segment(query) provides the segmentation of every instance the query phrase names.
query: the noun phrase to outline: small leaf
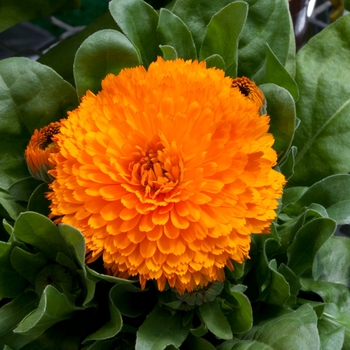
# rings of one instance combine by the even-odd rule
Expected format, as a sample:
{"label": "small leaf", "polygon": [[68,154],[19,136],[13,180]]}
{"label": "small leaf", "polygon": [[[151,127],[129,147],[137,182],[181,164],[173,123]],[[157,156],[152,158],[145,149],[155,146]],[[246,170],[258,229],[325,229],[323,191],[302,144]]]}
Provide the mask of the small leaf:
{"label": "small leaf", "polygon": [[265,69],[259,71],[260,76],[253,76],[252,79],[259,85],[268,83],[272,83],[277,85],[283,88],[289,92],[293,96],[294,101],[298,101],[299,93],[297,85],[295,81],[278,59],[271,49],[267,43],[266,48],[266,63]]}
{"label": "small leaf", "polygon": [[200,0],[177,0],[172,8],[172,12],[182,19],[187,26],[191,32],[198,52],[199,52],[203,41],[207,26],[213,15],[219,11],[225,6],[233,2],[233,0],[218,0],[214,1]]}
{"label": "small leaf", "polygon": [[275,141],[272,147],[276,150],[279,157],[279,161],[282,162],[292,144],[296,123],[295,104],[293,98],[287,90],[274,84],[265,84],[260,86],[260,87],[264,94],[267,101],[267,113],[271,118],[269,131],[274,135]]}
{"label": "small leaf", "polygon": [[186,340],[184,344],[185,344],[188,349],[195,350],[215,350],[216,348],[211,343],[204,339],[200,337],[197,337],[193,335],[190,333]]}
{"label": "small leaf", "polygon": [[28,202],[29,199],[32,194],[32,192],[42,183],[36,179],[32,177],[28,177],[18,181],[11,185],[8,189],[9,194],[10,194],[19,200]]}
{"label": "small leaf", "polygon": [[34,284],[38,273],[40,272],[45,265],[47,261],[45,257],[41,252],[34,254],[26,251],[19,247],[15,247],[12,251],[11,256],[11,262],[16,271],[23,277],[27,279],[31,284]]}
{"label": "small leaf", "polygon": [[56,225],[46,217],[33,212],[27,212],[21,214],[17,220],[14,227],[14,236],[22,242],[32,245],[37,250],[43,253],[44,255],[54,261],[58,252],[62,252],[70,258],[72,255],[64,239],[60,233]]}
{"label": "small leaf", "polygon": [[225,71],[226,70],[226,66],[224,61],[222,57],[221,56],[217,54],[213,54],[205,59],[206,64],[206,68],[214,68],[221,69]]}
{"label": "small leaf", "polygon": [[16,333],[28,335],[40,335],[47,329],[58,322],[70,318],[75,310],[79,310],[80,308],[73,305],[68,301],[64,294],[58,292],[56,288],[50,285],[48,285],[45,289],[42,295],[37,309],[25,317],[13,331]]}
{"label": "small leaf", "polygon": [[7,191],[3,190],[0,187],[0,206],[2,206],[6,212],[5,216],[7,217],[7,214],[11,219],[15,220],[20,214],[20,213],[25,211],[25,209],[23,205],[19,202],[18,202],[16,198],[10,195]]}
{"label": "small leaf", "polygon": [[5,243],[0,241],[0,299],[5,298],[11,298],[15,297],[21,293],[26,287],[28,283],[26,279],[18,274],[11,264],[11,255],[13,246],[9,243]]}
{"label": "small leaf", "polygon": [[84,344],[89,341],[94,340],[100,340],[109,339],[115,336],[119,333],[122,328],[123,322],[122,317],[120,313],[111,296],[111,291],[109,294],[109,302],[110,320],[106,323],[99,329],[93,333],[88,336],[82,343]]}
{"label": "small leaf", "polygon": [[130,317],[136,317],[141,315],[149,306],[149,301],[150,297],[148,293],[135,286],[131,284],[117,284],[113,286],[110,292],[110,298],[113,302],[116,308],[118,308],[121,314]]}
{"label": "small leaf", "polygon": [[[297,154],[297,148],[294,146],[290,146],[292,147],[288,150],[279,166],[281,173],[285,176],[286,180],[288,180],[294,175],[295,158]],[[286,205],[285,201],[282,200],[283,205]],[[298,187],[292,187],[291,189],[300,188]]]}
{"label": "small leaf", "polygon": [[50,210],[49,209],[50,201],[47,199],[46,194],[49,191],[48,184],[44,183],[42,183],[35,189],[29,199],[28,203],[27,210],[39,213],[45,216],[49,214]]}
{"label": "small leaf", "polygon": [[89,90],[95,93],[101,90],[101,82],[107,74],[112,73],[117,75],[123,68],[126,68],[138,66],[140,63],[139,55],[127,37],[119,32],[111,29],[107,29],[96,32],[86,39],[77,51],[74,63],[74,75],[77,88],[78,96],[81,97]]}
{"label": "small leaf", "polygon": [[170,11],[166,9],[162,8],[160,11],[158,24],[157,31],[159,42],[162,46],[167,45],[173,47],[177,53],[177,57],[182,58],[186,60],[191,59],[197,59],[197,55],[196,50],[191,33],[183,21],[177,16]]}
{"label": "small leaf", "polygon": [[156,58],[159,53],[159,43],[158,43],[156,31],[158,23],[158,13],[148,4],[141,0],[112,0],[109,5],[109,8],[112,16],[122,31],[131,42],[139,53],[141,58],[140,62],[147,68],[151,62],[156,60]]}
{"label": "small leaf", "polygon": [[232,338],[232,333],[230,325],[227,319],[216,300],[206,303],[200,306],[199,309],[204,322],[208,328],[210,332],[211,332],[216,336],[221,339],[228,339]]}
{"label": "small leaf", "polygon": [[164,61],[165,60],[174,60],[178,58],[177,52],[176,51],[172,46],[166,45],[161,45],[159,46],[163,54]]}
{"label": "small leaf", "polygon": [[178,347],[181,345],[188,335],[190,324],[185,327],[183,325],[182,318],[182,314],[179,312],[170,313],[168,310],[164,309],[162,309],[158,304],[147,317],[143,324],[140,327],[137,333],[136,345],[135,350],[163,350],[166,346],[171,345]]}
{"label": "small leaf", "polygon": [[287,266],[292,269],[295,274],[299,276],[309,268],[311,268],[316,255],[322,246],[333,234],[335,232],[336,224],[333,220],[326,218],[317,218],[305,224],[297,233],[294,240],[287,250],[288,262]]}
{"label": "small leaf", "polygon": [[212,17],[207,27],[199,55],[199,59],[203,60],[214,54],[220,55],[223,59],[227,68],[226,74],[232,77],[237,77],[237,71],[238,49],[238,43],[241,32],[246,20],[248,9],[247,3],[238,1],[226,6]]}

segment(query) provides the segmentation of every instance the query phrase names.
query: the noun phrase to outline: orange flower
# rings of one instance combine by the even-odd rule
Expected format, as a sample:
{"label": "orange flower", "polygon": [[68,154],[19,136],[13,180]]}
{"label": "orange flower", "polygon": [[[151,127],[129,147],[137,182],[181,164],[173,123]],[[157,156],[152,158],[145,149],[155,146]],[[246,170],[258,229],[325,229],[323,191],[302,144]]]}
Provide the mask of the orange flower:
{"label": "orange flower", "polygon": [[256,85],[256,84],[245,77],[239,77],[232,80],[232,87],[234,88],[238,88],[241,93],[245,96],[253,101],[259,109],[263,107],[265,99],[261,91]]}
{"label": "orange flower", "polygon": [[69,113],[68,119],[62,121],[61,132],[56,136],[60,151],[50,157],[56,163],[55,180],[50,186],[51,216],[62,216],[62,222],[79,228],[85,236],[89,262],[102,255],[105,267],[109,273],[121,277],[138,275],[143,289],[147,280],[155,279],[161,291],[167,282],[181,293],[203,286],[214,280],[224,280],[224,266],[233,269],[231,259],[241,263],[248,257],[251,233],[268,232],[271,221],[276,217],[275,209],[285,181],[284,176],[272,169],[276,162],[276,153],[271,147],[275,139],[268,133],[269,117],[259,115],[255,103],[232,87],[232,80],[219,69],[206,69],[204,62],[176,60],[168,61],[158,58],[146,71],[144,67],[125,69],[117,76],[110,74],[102,82],[102,90],[96,95],[88,91],[77,109]]}
{"label": "orange flower", "polygon": [[52,182],[53,178],[48,172],[49,170],[54,168],[54,165],[49,159],[50,154],[53,153],[58,152],[58,148],[56,144],[53,140],[54,135],[59,134],[60,126],[60,122],[53,122],[39,130],[35,130],[27,147],[25,151],[25,157],[28,167],[30,173],[33,177],[42,181],[48,182]]}

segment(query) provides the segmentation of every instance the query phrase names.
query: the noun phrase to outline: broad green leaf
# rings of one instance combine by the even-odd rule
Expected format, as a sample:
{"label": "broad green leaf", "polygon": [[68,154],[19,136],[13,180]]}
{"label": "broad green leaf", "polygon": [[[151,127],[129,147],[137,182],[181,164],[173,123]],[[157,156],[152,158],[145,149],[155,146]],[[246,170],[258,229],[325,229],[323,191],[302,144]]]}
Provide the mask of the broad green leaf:
{"label": "broad green leaf", "polygon": [[181,313],[179,312],[170,313],[168,310],[164,309],[162,309],[158,304],[149,315],[147,315],[146,319],[140,327],[137,332],[136,345],[135,350],[162,350],[169,345],[174,345],[175,347],[179,347],[187,337],[189,331],[190,325],[184,327],[182,322],[183,318]]}
{"label": "broad green leaf", "polygon": [[5,243],[0,241],[0,299],[5,298],[11,298],[15,297],[21,293],[26,287],[28,283],[26,279],[18,274],[14,268],[11,263],[11,255],[13,247],[10,243]]}
{"label": "broad green leaf", "polygon": [[191,33],[183,21],[177,16],[170,11],[166,9],[162,8],[160,11],[158,24],[157,31],[159,43],[164,47],[164,45],[173,47],[176,51],[177,57],[182,58],[186,60],[193,59],[197,59],[197,55],[196,50]]}
{"label": "broad green leaf", "polygon": [[110,292],[110,298],[116,308],[118,308],[121,314],[130,317],[136,317],[141,315],[149,307],[150,301],[150,295],[146,292],[135,286],[131,284],[117,284],[113,286]]}
{"label": "broad green leaf", "polygon": [[200,306],[199,310],[204,322],[208,328],[210,332],[211,332],[217,337],[221,339],[228,339],[232,338],[232,333],[230,325],[225,315],[216,300],[206,303]]}
{"label": "broad green leaf", "polygon": [[197,337],[193,335],[190,333],[186,340],[184,344],[186,347],[187,348],[193,350],[215,350],[216,348],[208,341],[200,337]]}
{"label": "broad green leaf", "polygon": [[290,16],[288,0],[279,1],[248,0],[249,10],[247,20],[242,33],[239,44],[239,56],[238,75],[243,76],[252,77],[261,69],[263,69],[266,56],[266,43],[274,53],[281,64],[287,68],[293,71],[292,63],[294,60],[295,48],[295,44],[293,32],[293,27]]}
{"label": "broad green leaf", "polygon": [[273,52],[267,43],[266,50],[266,61],[265,65],[258,75],[253,76],[252,79],[259,85],[268,83],[272,83],[277,85],[283,88],[289,92],[293,96],[294,101],[298,101],[298,94],[299,96],[298,88],[295,81],[278,59]]}
{"label": "broad green leaf", "polygon": [[276,150],[279,157],[279,161],[282,161],[286,155],[292,143],[295,127],[296,120],[295,109],[295,104],[293,98],[287,90],[274,84],[265,84],[260,86],[261,90],[262,90],[267,101],[267,113],[271,118],[269,132],[274,135],[275,141],[272,147]]}
{"label": "broad green leaf", "polygon": [[84,344],[89,341],[94,340],[102,340],[111,338],[115,336],[119,333],[122,328],[123,322],[121,314],[118,309],[113,300],[111,296],[111,291],[109,294],[109,302],[110,320],[106,323],[99,329],[85,338],[85,339],[82,343]]}
{"label": "broad green leaf", "polygon": [[18,240],[31,245],[37,250],[43,253],[47,257],[55,261],[58,252],[62,252],[71,258],[71,253],[64,239],[60,233],[56,225],[49,219],[39,214],[32,212],[21,213],[14,226],[14,235]]}
{"label": "broad green leaf", "polygon": [[269,304],[284,306],[290,297],[291,296],[290,292],[290,288],[288,283],[282,274],[277,271],[277,264],[275,259],[268,262],[269,274],[269,280],[268,284],[263,286],[264,288],[260,294],[259,299]]}
{"label": "broad green leaf", "polygon": [[101,82],[107,74],[112,73],[117,75],[123,68],[135,67],[140,64],[139,55],[127,37],[119,32],[111,29],[105,29],[95,33],[86,39],[77,51],[74,63],[74,75],[79,97],[83,97],[88,89],[96,94],[101,88]]}
{"label": "broad green leaf", "polygon": [[268,345],[262,343],[257,341],[243,340],[230,340],[232,341],[227,341],[221,344],[217,349],[220,350],[274,350],[273,348]]}
{"label": "broad green leaf", "polygon": [[288,204],[297,202],[307,190],[309,188],[307,187],[292,187],[284,189],[282,198],[283,206],[287,206]]}
{"label": "broad green leaf", "polygon": [[119,28],[108,11],[107,11],[88,25],[80,32],[69,38],[58,43],[58,44],[51,48],[38,59],[39,62],[52,68],[66,80],[74,85],[73,66],[76,52],[85,39],[86,39],[91,35],[96,32],[103,29],[110,29],[119,30]]}
{"label": "broad green leaf", "polygon": [[348,200],[344,200],[336,203],[327,208],[328,215],[337,222],[338,225],[341,225],[350,224],[350,199]]}
{"label": "broad green leaf", "polygon": [[[343,345],[342,350],[350,350],[350,311],[344,311],[343,313],[335,303],[327,303],[325,306],[324,312],[321,320],[320,321],[321,326],[329,331],[334,331],[342,327],[344,330],[344,341]],[[339,338],[338,341],[339,344]]]}
{"label": "broad green leaf", "polygon": [[350,271],[349,267],[350,255],[350,239],[346,237],[332,237],[320,250],[317,255],[316,260],[314,263],[314,278],[318,280],[342,284],[350,288]]}
{"label": "broad green leaf", "polygon": [[334,303],[338,305],[340,311],[350,311],[350,289],[346,286],[342,284],[331,282],[319,280],[315,281],[314,279],[308,278],[301,278],[300,280],[303,291],[317,293],[322,299],[326,303]]}
{"label": "broad green leaf", "polygon": [[344,343],[345,335],[345,331],[343,327],[340,327],[333,330],[330,330],[325,327],[323,327],[324,321],[323,323],[321,319],[321,322],[319,322],[319,329],[321,345],[321,349],[324,350],[341,350],[346,349],[343,347]]}
{"label": "broad green leaf", "polygon": [[[44,2],[40,0],[16,1],[0,0],[0,6],[1,10],[0,15],[0,32],[18,23],[26,21],[32,19],[36,18],[40,18],[48,16],[62,8],[67,9],[74,9],[79,8],[80,4],[80,0],[68,0],[46,1]],[[67,8],[66,6],[70,6]]]}
{"label": "broad green leaf", "polygon": [[228,5],[223,8],[212,17],[207,27],[199,55],[199,59],[203,60],[215,54],[220,55],[224,60],[226,68],[226,74],[232,77],[237,77],[238,44],[241,32],[246,20],[248,9],[246,2],[236,2]]}
{"label": "broad green leaf", "polygon": [[63,320],[69,319],[72,315],[74,311],[80,309],[69,302],[65,295],[59,292],[55,287],[48,285],[45,289],[41,297],[38,308],[24,318],[14,330],[14,333],[29,335],[40,335],[47,329],[56,323]]}
{"label": "broad green leaf", "polygon": [[24,292],[4,305],[0,309],[0,340],[7,333],[17,326],[18,323],[29,313],[36,308],[38,300],[36,293],[26,291],[28,292]]}
{"label": "broad green leaf", "polygon": [[295,134],[294,144],[298,147],[298,154],[296,158],[296,171],[290,182],[294,185],[310,185],[330,175],[338,173],[344,173],[349,171],[350,153],[347,148],[350,130],[350,125],[348,121],[350,110],[350,97],[348,93],[350,89],[350,82],[348,77],[350,62],[350,43],[348,39],[350,35],[350,16],[344,16],[328,27],[308,42],[297,54],[297,66],[296,81],[299,88],[300,95],[297,105],[297,116],[301,119],[301,123]]}
{"label": "broad green leaf", "polygon": [[288,262],[287,266],[297,275],[300,276],[303,272],[312,267],[316,255],[322,246],[333,234],[336,228],[336,222],[327,218],[318,218],[309,222],[302,226],[295,236],[294,240],[287,250]]}
{"label": "broad green leaf", "polygon": [[225,6],[233,2],[233,0],[218,0],[214,1],[200,0],[177,0],[173,7],[171,11],[183,20],[191,32],[196,46],[197,52],[199,52],[204,38],[207,26],[211,19],[213,15],[220,11]]}
{"label": "broad green leaf", "polygon": [[18,181],[11,185],[8,189],[9,194],[21,201],[29,202],[28,201],[33,192],[35,188],[41,184],[41,181],[38,180],[32,177],[28,177]]}
{"label": "broad green leaf", "polygon": [[43,268],[46,264],[47,260],[43,253],[39,252],[35,254],[26,251],[19,247],[15,247],[12,251],[10,259],[13,267],[21,276],[27,279],[30,283],[34,285],[36,278],[38,274]]}
{"label": "broad green leaf", "polygon": [[0,206],[2,206],[6,213],[5,215],[7,218],[7,214],[11,219],[15,220],[18,217],[20,213],[25,211],[25,207],[14,197],[10,195],[7,191],[3,190],[0,187]]}
{"label": "broad green leaf", "polygon": [[165,60],[174,60],[178,58],[177,52],[176,51],[172,46],[166,45],[161,45],[159,46],[163,54],[164,61]]}
{"label": "broad green leaf", "polygon": [[[286,350],[299,350],[303,349],[312,350],[320,350],[320,341],[317,329],[317,317],[315,312],[311,306],[307,304],[298,308],[297,310],[272,319],[260,325],[254,327],[242,337],[242,340],[250,340],[257,344],[262,343],[265,347],[254,347],[255,345],[246,349]],[[244,349],[244,347],[233,347],[233,349]]]}
{"label": "broad green leaf", "polygon": [[224,61],[222,57],[221,56],[217,54],[213,54],[205,59],[207,69],[208,68],[214,68],[221,69],[225,71],[226,70],[226,66]]}
{"label": "broad green leaf", "polygon": [[334,206],[339,206],[341,202],[349,200],[350,196],[350,175],[346,174],[339,174],[337,175],[330,176],[316,183],[306,190],[303,194],[294,204],[290,204],[284,208],[284,212],[288,214],[298,214],[303,207],[308,207],[313,203],[317,203],[321,205],[328,211],[328,208],[332,208],[328,214],[332,218],[330,213],[334,213],[337,215],[333,218],[336,219],[338,215],[338,212],[334,210]]}
{"label": "broad green leaf", "polygon": [[156,60],[156,56],[160,54],[157,36],[158,14],[152,7],[142,0],[112,0],[109,5],[110,12],[119,27],[132,43],[137,51],[139,52],[141,59],[141,63],[147,68],[151,62]]}
{"label": "broad green leaf", "polygon": [[[288,180],[292,177],[294,173],[295,159],[297,153],[297,149],[295,146],[291,146],[291,147],[285,155],[285,156],[279,166],[281,173],[285,176],[286,180]],[[286,204],[282,199],[282,204],[284,205]],[[290,189],[299,188],[297,187],[293,187]]]}
{"label": "broad green leaf", "polygon": [[0,159],[0,187],[6,189],[15,183],[30,176],[24,157],[24,151],[35,129],[43,127],[51,122],[56,121],[66,116],[66,111],[75,108],[78,103],[75,89],[50,68],[42,65],[37,62],[24,58],[11,58],[0,61],[0,148],[2,152]]}
{"label": "broad green leaf", "polygon": [[47,217],[50,212],[50,208],[49,210],[50,201],[47,199],[46,195],[48,191],[49,193],[49,188],[47,183],[42,183],[35,189],[29,199],[27,207],[27,210],[39,213]]}

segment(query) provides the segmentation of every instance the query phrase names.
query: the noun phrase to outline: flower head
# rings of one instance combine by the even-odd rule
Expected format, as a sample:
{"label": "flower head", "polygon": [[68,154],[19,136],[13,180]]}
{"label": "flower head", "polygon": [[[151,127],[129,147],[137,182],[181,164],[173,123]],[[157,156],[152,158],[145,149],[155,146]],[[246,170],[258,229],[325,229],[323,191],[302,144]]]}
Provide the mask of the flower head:
{"label": "flower head", "polygon": [[62,222],[72,225],[81,230],[85,237],[89,262],[102,255],[105,267],[111,274],[122,277],[138,275],[142,288],[150,279],[155,279],[161,291],[167,282],[181,293],[194,290],[198,286],[206,286],[210,281],[224,280],[224,266],[232,268],[231,259],[241,263],[248,256],[250,245],[250,234],[268,232],[271,221],[276,217],[275,209],[285,181],[284,176],[272,169],[276,162],[276,153],[271,147],[275,139],[268,133],[269,119],[267,115],[260,116],[255,102],[231,86],[233,80],[217,69],[207,69],[204,62],[178,60],[168,61],[159,58],[146,69],[142,66],[123,70],[117,76],[110,74],[102,82],[102,90],[96,95],[88,92],[77,109],[69,113],[68,118],[62,121],[61,131],[56,137],[60,150],[50,158],[56,164],[55,179],[50,186],[51,216],[62,216]]}
{"label": "flower head", "polygon": [[49,170],[54,168],[54,164],[49,160],[50,154],[53,153],[58,152],[58,148],[56,144],[53,139],[56,134],[59,133],[60,127],[60,122],[53,122],[39,130],[35,130],[25,151],[25,157],[28,167],[29,171],[33,177],[42,181],[48,182],[52,182],[53,178],[48,172]]}

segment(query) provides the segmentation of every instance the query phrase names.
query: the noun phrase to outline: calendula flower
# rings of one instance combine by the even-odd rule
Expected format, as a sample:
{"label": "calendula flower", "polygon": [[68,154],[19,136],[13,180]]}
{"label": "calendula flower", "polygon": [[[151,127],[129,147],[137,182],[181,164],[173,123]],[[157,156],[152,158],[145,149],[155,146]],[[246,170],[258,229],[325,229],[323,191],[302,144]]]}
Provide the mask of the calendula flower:
{"label": "calendula flower", "polygon": [[206,286],[210,281],[224,280],[224,266],[233,269],[231,259],[241,263],[248,256],[250,245],[250,234],[268,232],[271,221],[276,217],[275,209],[285,181],[284,176],[272,169],[276,162],[276,152],[271,148],[275,138],[269,133],[269,116],[260,116],[256,103],[232,86],[232,81],[222,70],[206,68],[204,62],[178,60],[168,61],[159,58],[146,69],[142,66],[123,70],[117,76],[110,74],[102,81],[102,90],[96,95],[88,91],[77,109],[69,113],[67,120],[63,120],[60,132],[55,138],[60,150],[50,157],[57,167],[52,173],[55,179],[50,186],[51,216],[62,216],[62,222],[78,228],[85,236],[89,262],[102,255],[105,267],[110,274],[121,277],[138,276],[143,289],[147,280],[156,280],[159,290],[163,290],[167,282],[181,293],[194,290],[197,286]]}
{"label": "calendula flower", "polygon": [[245,96],[253,101],[259,109],[264,106],[264,97],[261,91],[256,85],[256,84],[247,78],[245,77],[239,77],[232,80],[232,87],[234,88],[238,88],[241,93]]}
{"label": "calendula flower", "polygon": [[25,157],[28,167],[30,174],[35,178],[49,183],[54,179],[48,172],[49,170],[54,168],[54,164],[49,160],[50,154],[53,153],[58,152],[57,144],[53,140],[53,136],[59,133],[60,127],[60,122],[53,122],[39,130],[35,130],[25,151]]}

